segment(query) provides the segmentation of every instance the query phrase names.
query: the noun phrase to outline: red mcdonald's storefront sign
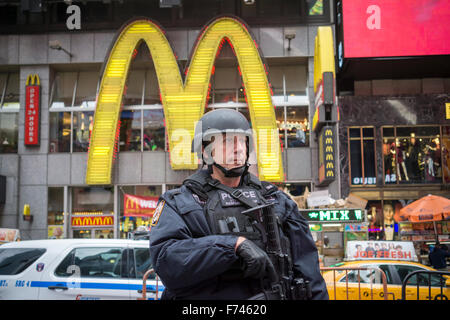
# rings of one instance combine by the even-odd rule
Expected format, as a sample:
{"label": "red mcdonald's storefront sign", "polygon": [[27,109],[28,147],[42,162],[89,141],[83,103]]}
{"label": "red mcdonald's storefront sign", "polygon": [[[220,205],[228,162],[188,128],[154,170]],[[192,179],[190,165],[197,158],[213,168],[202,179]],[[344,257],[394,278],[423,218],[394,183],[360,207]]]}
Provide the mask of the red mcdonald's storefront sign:
{"label": "red mcdonald's storefront sign", "polygon": [[137,196],[128,194],[124,194],[124,216],[152,217],[155,209],[159,198],[157,197],[141,196]]}
{"label": "red mcdonald's storefront sign", "polygon": [[72,220],[71,221],[72,227],[91,226],[113,226],[114,224],[114,217],[112,216],[75,216],[70,219]]}

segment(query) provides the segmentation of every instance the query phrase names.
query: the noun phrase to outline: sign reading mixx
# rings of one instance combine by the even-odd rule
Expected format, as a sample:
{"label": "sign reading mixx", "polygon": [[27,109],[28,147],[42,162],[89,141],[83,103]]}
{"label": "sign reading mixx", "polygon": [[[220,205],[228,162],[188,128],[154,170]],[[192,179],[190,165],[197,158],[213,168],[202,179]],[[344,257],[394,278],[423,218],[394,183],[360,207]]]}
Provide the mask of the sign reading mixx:
{"label": "sign reading mixx", "polygon": [[306,210],[298,210],[304,218],[310,222],[328,222],[332,223],[355,222],[364,222],[364,209],[308,209]]}

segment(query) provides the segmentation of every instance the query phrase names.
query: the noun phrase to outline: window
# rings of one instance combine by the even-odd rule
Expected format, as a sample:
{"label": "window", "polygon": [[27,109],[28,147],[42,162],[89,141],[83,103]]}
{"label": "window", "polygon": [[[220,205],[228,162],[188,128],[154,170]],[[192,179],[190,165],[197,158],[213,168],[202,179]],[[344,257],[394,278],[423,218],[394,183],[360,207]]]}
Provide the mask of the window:
{"label": "window", "polygon": [[50,152],[88,152],[89,142],[93,127],[93,120],[94,116],[96,95],[99,78],[99,72],[95,71],[82,71],[78,72],[61,72],[57,73],[52,85],[50,103]]}
{"label": "window", "polygon": [[15,248],[1,249],[0,247],[0,275],[15,275],[20,273],[27,269],[27,268],[43,255],[46,251],[45,249],[37,248]]}
{"label": "window", "polygon": [[48,187],[48,214],[47,218],[48,230],[48,238],[53,239],[58,239],[63,238],[64,212],[64,188],[60,187]]}
{"label": "window", "polygon": [[102,213],[106,213],[108,214],[113,212],[113,191],[111,187],[101,188],[103,187],[73,187],[72,190],[72,199],[73,205],[72,214],[77,214]]}
{"label": "window", "polygon": [[4,73],[0,75],[0,107],[2,110],[9,109],[14,109],[18,112],[20,105],[19,99],[20,95],[19,73]]}
{"label": "window", "polygon": [[164,151],[165,145],[165,124],[164,113],[162,109],[155,109],[151,110],[143,110],[143,151]]}
{"label": "window", "polygon": [[384,177],[384,184],[390,184],[433,183],[442,183],[441,151],[440,126],[417,126],[413,127],[382,127],[383,137]]}
{"label": "window", "polygon": [[0,153],[17,153],[18,149],[18,126],[19,112],[0,112]]}
{"label": "window", "polygon": [[287,144],[288,148],[301,147],[309,146],[309,139],[310,131],[309,133],[308,111],[308,107],[302,107],[290,106],[286,108],[286,120],[283,132],[286,132],[287,136]]}
{"label": "window", "polygon": [[19,110],[20,106],[19,99],[20,94],[19,85],[19,73],[4,73],[0,75],[0,149],[0,153],[17,153],[18,149],[18,128]]}
{"label": "window", "polygon": [[141,151],[141,126],[142,110],[123,110],[121,114],[120,125],[120,132],[119,151]]}
{"label": "window", "polygon": [[[360,283],[373,284],[383,284],[381,273],[375,266],[369,266],[360,266],[368,268],[367,270],[356,270],[348,271],[348,275],[347,275],[349,283],[358,283],[358,278]],[[392,278],[390,274],[387,269],[387,266],[383,266],[382,270],[385,272],[387,279],[387,283],[392,283]],[[347,281],[345,276],[338,282],[344,283]]]}
{"label": "window", "polygon": [[306,0],[308,16],[322,16],[324,13],[324,9],[323,4],[324,6],[323,0]]}
{"label": "window", "polygon": [[[134,263],[136,267],[136,269],[135,270],[131,270],[130,274],[130,278],[141,279],[143,279],[144,273],[150,269],[151,269],[150,252],[148,248],[135,248],[134,251]],[[155,279],[156,275],[154,273],[149,276],[149,279]]]}
{"label": "window", "polygon": [[122,252],[122,248],[76,248],[70,252],[55,270],[55,276],[68,277],[73,275],[77,276],[78,275],[82,277],[95,277],[118,278],[122,277]]}
{"label": "window", "polygon": [[120,231],[120,238],[127,239],[129,234],[135,231],[138,227],[143,226],[148,227],[151,221],[151,217],[129,216],[124,216],[124,194],[127,194],[140,196],[159,197],[162,193],[162,185],[142,185],[140,186],[121,186],[119,195],[120,213],[120,223],[119,227]]}
{"label": "window", "polygon": [[348,129],[348,138],[349,140],[348,149],[350,161],[350,177],[352,185],[376,185],[375,139],[374,127],[366,127],[348,128]]}
{"label": "window", "polygon": [[56,152],[70,152],[71,148],[71,112],[51,112],[50,115],[50,145],[49,143],[51,153]]}
{"label": "window", "polygon": [[450,183],[450,126],[444,126],[442,129],[443,134],[442,145],[442,162],[443,160],[442,166],[443,174],[445,183]]}
{"label": "window", "polygon": [[[431,274],[431,278],[428,273],[424,272],[425,273],[419,273],[409,278],[407,285],[413,285],[417,286],[418,281],[420,286],[429,286],[430,281],[431,279],[431,287],[440,287],[441,285],[445,285],[445,280],[440,276],[436,274]],[[395,267],[402,283],[405,279],[407,275],[415,271],[427,271],[427,270],[416,266],[406,265],[395,265]]]}

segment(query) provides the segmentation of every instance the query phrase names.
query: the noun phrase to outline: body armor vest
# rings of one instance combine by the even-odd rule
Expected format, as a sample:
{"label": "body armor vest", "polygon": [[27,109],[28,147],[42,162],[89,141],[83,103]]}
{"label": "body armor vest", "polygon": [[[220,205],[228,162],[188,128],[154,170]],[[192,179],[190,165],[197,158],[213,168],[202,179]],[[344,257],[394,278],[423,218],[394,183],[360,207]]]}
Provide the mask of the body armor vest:
{"label": "body armor vest", "polygon": [[[264,225],[241,213],[250,208],[227,192],[214,186],[214,181],[206,171],[199,171],[184,182],[188,188],[201,198],[202,194],[205,201],[204,207],[206,218],[213,234],[242,236],[254,242],[262,249],[265,250],[266,240],[264,236],[265,232]],[[262,187],[258,179],[252,177],[252,183],[241,186],[237,188],[233,188],[233,191],[241,193],[246,199],[246,201],[252,203],[256,206],[266,203],[266,201],[261,193]],[[195,186],[190,183],[194,180]]]}

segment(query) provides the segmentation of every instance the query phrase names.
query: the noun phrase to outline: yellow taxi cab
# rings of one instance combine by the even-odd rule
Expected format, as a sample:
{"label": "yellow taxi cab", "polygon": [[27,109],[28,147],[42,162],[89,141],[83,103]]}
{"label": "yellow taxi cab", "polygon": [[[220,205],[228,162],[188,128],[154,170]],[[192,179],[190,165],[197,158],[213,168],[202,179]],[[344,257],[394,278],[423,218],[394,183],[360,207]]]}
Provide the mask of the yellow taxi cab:
{"label": "yellow taxi cab", "polygon": [[394,241],[347,241],[346,262],[324,268],[323,277],[326,282],[330,300],[395,300],[402,299],[402,283],[409,274],[416,271],[424,271],[410,277],[405,288],[405,300],[447,300],[450,296],[450,277],[437,273],[430,273],[426,271],[438,271],[430,267],[418,263],[412,242]]}

